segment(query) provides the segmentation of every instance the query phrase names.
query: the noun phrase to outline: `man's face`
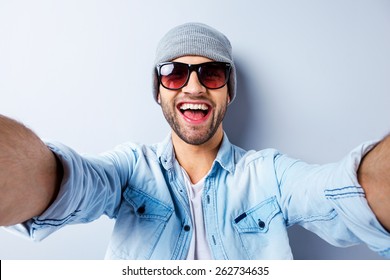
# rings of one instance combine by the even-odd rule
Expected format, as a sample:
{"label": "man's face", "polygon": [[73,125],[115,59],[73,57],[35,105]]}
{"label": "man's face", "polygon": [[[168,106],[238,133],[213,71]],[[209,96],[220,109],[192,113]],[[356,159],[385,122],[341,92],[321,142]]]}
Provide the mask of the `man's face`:
{"label": "man's face", "polygon": [[[200,145],[205,143],[213,137],[218,130],[222,131],[222,121],[226,112],[228,104],[230,100],[228,93],[228,89],[227,85],[219,89],[208,89],[201,84],[198,79],[197,72],[193,71],[187,84],[182,88],[178,90],[170,90],[166,89],[160,85],[158,97],[158,101],[161,105],[163,113],[166,119],[174,132],[181,139],[185,142],[192,145]],[[175,59],[174,61],[190,64],[198,64],[213,61],[207,58],[196,56],[185,56]]]}

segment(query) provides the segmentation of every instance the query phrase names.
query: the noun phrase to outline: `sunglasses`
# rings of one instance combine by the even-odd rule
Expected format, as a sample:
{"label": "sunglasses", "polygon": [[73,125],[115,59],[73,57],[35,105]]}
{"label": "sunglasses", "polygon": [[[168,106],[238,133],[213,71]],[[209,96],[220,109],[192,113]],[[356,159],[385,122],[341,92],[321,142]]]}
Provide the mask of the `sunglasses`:
{"label": "sunglasses", "polygon": [[209,89],[217,89],[221,88],[226,85],[229,79],[231,68],[231,64],[222,62],[209,62],[198,64],[188,64],[177,62],[166,62],[158,64],[156,68],[159,82],[164,88],[172,90],[177,90],[183,88],[188,82],[190,75],[192,71],[196,71],[199,82],[205,87]]}

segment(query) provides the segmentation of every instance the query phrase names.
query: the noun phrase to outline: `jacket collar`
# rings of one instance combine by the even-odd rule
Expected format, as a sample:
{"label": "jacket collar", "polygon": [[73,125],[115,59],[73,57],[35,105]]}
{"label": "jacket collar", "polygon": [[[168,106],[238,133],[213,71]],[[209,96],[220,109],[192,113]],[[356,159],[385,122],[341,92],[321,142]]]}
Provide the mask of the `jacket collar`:
{"label": "jacket collar", "polygon": [[[225,132],[224,134],[221,145],[218,152],[213,164],[212,171],[217,163],[228,172],[233,173],[235,165],[234,162],[234,146],[230,142]],[[169,134],[162,142],[158,144],[157,149],[157,156],[159,160],[161,165],[167,170],[172,169],[176,160],[172,140],[170,132]]]}

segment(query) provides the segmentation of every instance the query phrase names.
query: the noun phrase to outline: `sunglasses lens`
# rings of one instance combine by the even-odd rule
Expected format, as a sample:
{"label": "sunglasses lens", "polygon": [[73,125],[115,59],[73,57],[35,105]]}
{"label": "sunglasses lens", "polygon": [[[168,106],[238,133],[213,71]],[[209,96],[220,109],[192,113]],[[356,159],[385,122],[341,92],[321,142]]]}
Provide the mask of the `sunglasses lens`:
{"label": "sunglasses lens", "polygon": [[211,62],[195,65],[190,65],[182,63],[176,62],[171,62],[169,63],[165,63],[159,66],[159,75],[160,81],[163,86],[168,89],[175,90],[179,89],[185,86],[189,78],[189,74],[193,71],[197,71],[199,82],[204,86],[209,89],[217,89],[225,86],[228,80],[229,75],[231,66],[229,64],[221,62]]}
{"label": "sunglasses lens", "polygon": [[161,84],[165,87],[169,89],[178,89],[184,86],[187,81],[188,73],[188,68],[186,64],[172,63],[168,63],[170,64],[165,64],[160,67],[160,78]]}
{"label": "sunglasses lens", "polygon": [[229,66],[228,66],[224,63],[209,63],[202,65],[199,70],[199,78],[202,84],[206,87],[210,89],[217,89],[223,87],[227,82],[229,70]]}

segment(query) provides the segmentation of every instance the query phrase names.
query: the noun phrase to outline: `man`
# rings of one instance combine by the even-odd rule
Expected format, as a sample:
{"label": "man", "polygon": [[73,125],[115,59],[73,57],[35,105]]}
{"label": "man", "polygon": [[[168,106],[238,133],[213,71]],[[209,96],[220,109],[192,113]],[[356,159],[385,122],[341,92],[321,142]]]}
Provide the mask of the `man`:
{"label": "man", "polygon": [[105,215],[117,219],[106,257],[116,259],[292,259],[287,235],[287,226],[300,224],[336,246],[346,246],[363,242],[383,256],[390,257],[390,219],[388,215],[390,208],[390,136],[379,143],[366,143],[355,149],[341,162],[322,166],[311,165],[289,158],[273,149],[247,152],[231,144],[223,131],[222,122],[228,106],[234,100],[236,93],[236,73],[229,40],[218,31],[204,24],[190,23],[173,28],[163,37],[157,48],[154,73],[154,97],[172,129],[171,134],[161,143],[149,146],[126,143],[98,157],[83,157],[64,145],[51,143],[44,144],[30,131],[21,125],[4,117],[0,118],[1,137],[0,142],[0,225],[15,225],[11,229],[40,240],[67,224],[91,221]]}

